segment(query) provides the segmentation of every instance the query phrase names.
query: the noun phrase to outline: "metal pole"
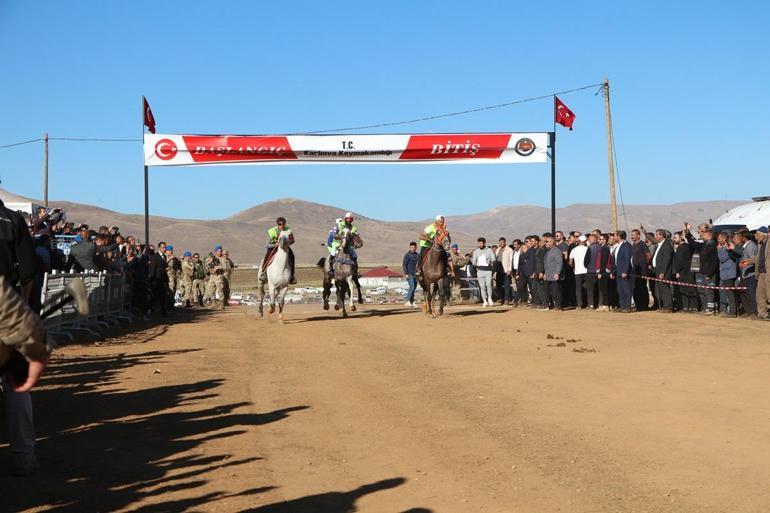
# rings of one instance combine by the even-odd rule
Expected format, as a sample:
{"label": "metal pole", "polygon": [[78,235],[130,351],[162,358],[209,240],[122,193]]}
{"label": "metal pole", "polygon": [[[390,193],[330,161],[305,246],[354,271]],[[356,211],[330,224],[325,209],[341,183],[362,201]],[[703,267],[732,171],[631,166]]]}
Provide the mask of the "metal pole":
{"label": "metal pole", "polygon": [[[149,183],[148,166],[144,165],[144,228],[145,248],[147,249],[150,243],[149,234]],[[145,99],[143,95],[141,98],[141,112],[142,141],[143,143],[145,132],[144,134],[145,104]]]}
{"label": "metal pole", "polygon": [[43,199],[45,207],[48,207],[48,186],[49,164],[49,138],[48,133],[45,133],[43,138],[44,144],[44,192]]}
{"label": "metal pole", "polygon": [[556,131],[549,133],[551,156],[551,234],[555,233],[556,229],[556,148],[555,150],[556,142]]}
{"label": "metal pole", "polygon": [[610,104],[610,88],[608,79],[605,78],[602,89],[605,100],[606,127],[607,135],[607,148],[609,168],[610,201],[612,230],[616,232],[619,228],[618,223],[618,216],[616,198],[614,170],[613,143]]}
{"label": "metal pole", "polygon": [[145,244],[149,246],[149,185],[148,170],[148,166],[144,166],[144,228]]}

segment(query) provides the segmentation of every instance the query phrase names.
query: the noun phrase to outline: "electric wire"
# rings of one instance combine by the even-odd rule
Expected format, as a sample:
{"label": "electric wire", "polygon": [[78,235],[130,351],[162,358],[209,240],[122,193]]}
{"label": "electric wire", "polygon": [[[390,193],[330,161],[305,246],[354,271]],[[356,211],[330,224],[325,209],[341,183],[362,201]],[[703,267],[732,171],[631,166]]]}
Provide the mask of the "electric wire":
{"label": "electric wire", "polygon": [[8,148],[17,146],[24,145],[40,141],[42,141],[42,138],[38,138],[36,139],[32,139],[30,140],[13,143],[0,146],[0,149]]}
{"label": "electric wire", "polygon": [[551,98],[556,95],[565,95],[571,93],[593,88],[603,84],[592,84],[586,86],[547,94],[535,97],[528,98],[492,105],[459,111],[399,121],[332,129],[319,130],[306,132],[299,132],[296,134],[317,134],[335,132],[343,132],[351,130],[361,130],[410,124],[427,121],[469,114],[484,111],[502,108],[524,103]]}

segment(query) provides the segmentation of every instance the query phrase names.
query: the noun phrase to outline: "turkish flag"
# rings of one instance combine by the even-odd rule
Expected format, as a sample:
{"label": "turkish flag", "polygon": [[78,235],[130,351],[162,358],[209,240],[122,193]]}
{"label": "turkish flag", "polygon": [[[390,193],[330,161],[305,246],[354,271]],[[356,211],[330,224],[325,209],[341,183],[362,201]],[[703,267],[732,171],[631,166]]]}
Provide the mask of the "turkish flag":
{"label": "turkish flag", "polygon": [[156,134],[155,121],[152,111],[146,98],[143,96],[143,118],[144,126],[146,126],[151,133]]}
{"label": "turkish flag", "polygon": [[554,117],[555,123],[557,123],[572,130],[572,126],[576,117],[574,113],[561,101],[558,97],[554,96]]}

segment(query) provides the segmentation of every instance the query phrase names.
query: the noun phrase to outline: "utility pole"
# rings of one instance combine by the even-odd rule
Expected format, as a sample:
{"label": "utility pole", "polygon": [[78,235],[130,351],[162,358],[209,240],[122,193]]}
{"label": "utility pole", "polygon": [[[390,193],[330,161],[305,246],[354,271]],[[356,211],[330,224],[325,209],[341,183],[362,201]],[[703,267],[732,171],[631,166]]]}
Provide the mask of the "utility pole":
{"label": "utility pole", "polygon": [[49,156],[49,137],[47,132],[43,136],[44,146],[44,193],[43,198],[45,207],[48,207],[48,178]]}
{"label": "utility pole", "polygon": [[610,104],[610,87],[608,79],[605,78],[602,89],[602,94],[605,100],[606,127],[607,135],[607,147],[609,170],[610,201],[612,230],[615,231],[619,229],[615,186],[612,127]]}

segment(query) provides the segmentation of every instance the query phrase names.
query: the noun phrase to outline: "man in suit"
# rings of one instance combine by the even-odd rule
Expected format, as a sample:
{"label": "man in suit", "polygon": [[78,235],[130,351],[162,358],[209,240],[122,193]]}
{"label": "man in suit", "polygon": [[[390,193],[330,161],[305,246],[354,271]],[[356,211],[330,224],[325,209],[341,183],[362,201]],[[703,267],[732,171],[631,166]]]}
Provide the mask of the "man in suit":
{"label": "man in suit", "polygon": [[[167,312],[168,302],[166,293],[168,288],[168,276],[166,254],[166,243],[162,241],[157,244],[157,249],[150,259],[149,268],[149,280],[153,296],[153,302],[158,302],[160,306],[160,311],[162,316],[167,316]],[[146,317],[151,312],[148,311]]]}
{"label": "man in suit", "polygon": [[677,232],[673,234],[672,240],[675,249],[672,272],[676,281],[682,285],[677,285],[674,290],[678,309],[687,313],[696,313],[698,309],[698,303],[697,288],[685,284],[690,284],[694,285],[695,281],[692,271],[692,251],[689,245],[687,244],[682,232]]}
{"label": "man in suit", "polygon": [[[670,280],[672,275],[674,248],[666,230],[659,229],[655,231],[656,248],[652,260],[655,277],[661,280]],[[659,305],[659,312],[664,313],[673,313],[673,296],[672,285],[659,282],[656,285],[655,290]]]}
{"label": "man in suit", "polygon": [[626,232],[622,230],[615,231],[614,237],[618,246],[616,250],[613,268],[613,273],[615,277],[618,295],[618,304],[620,313],[629,313],[631,310],[631,301],[634,279],[632,275],[632,268],[631,264],[632,252],[632,248],[626,239]]}

